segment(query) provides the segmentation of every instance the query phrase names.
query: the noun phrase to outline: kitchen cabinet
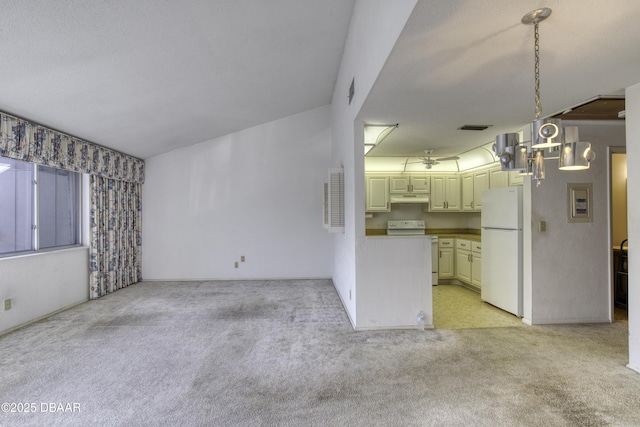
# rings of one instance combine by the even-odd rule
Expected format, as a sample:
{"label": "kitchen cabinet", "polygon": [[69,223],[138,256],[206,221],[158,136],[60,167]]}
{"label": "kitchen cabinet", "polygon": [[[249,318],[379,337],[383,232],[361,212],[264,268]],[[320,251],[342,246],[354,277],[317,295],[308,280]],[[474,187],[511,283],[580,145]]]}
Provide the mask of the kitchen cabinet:
{"label": "kitchen cabinet", "polygon": [[481,281],[482,275],[481,271],[482,259],[481,242],[471,242],[472,247],[471,260],[471,284],[477,288],[481,288]]}
{"label": "kitchen cabinet", "polygon": [[523,185],[523,181],[524,175],[521,175],[518,170],[514,171],[502,171],[499,167],[490,169],[490,188],[498,188],[510,186]]}
{"label": "kitchen cabinet", "polygon": [[490,168],[490,188],[500,188],[509,186],[509,172],[506,171],[502,171],[500,167],[495,168]]}
{"label": "kitchen cabinet", "polygon": [[483,170],[481,171],[472,172],[462,175],[462,210],[476,212],[481,211],[482,197],[482,191],[489,189],[490,179],[489,170]]}
{"label": "kitchen cabinet", "polygon": [[389,189],[389,176],[373,175],[365,175],[366,193],[366,205],[365,212],[388,212],[392,209],[390,208]]}
{"label": "kitchen cabinet", "polygon": [[481,243],[464,239],[456,239],[456,279],[477,288],[481,288]]}
{"label": "kitchen cabinet", "polygon": [[451,279],[455,278],[455,273],[454,244],[455,238],[438,238],[438,250],[439,254],[438,261],[438,279]]}
{"label": "kitchen cabinet", "polygon": [[510,186],[523,185],[523,182],[524,176],[522,173],[521,175],[519,171],[510,171],[508,174],[508,185]]}
{"label": "kitchen cabinet", "polygon": [[451,174],[452,175],[431,176],[431,191],[429,209],[431,212],[444,211],[460,211],[461,195],[460,176]]}
{"label": "kitchen cabinet", "polygon": [[401,175],[403,176],[390,176],[390,194],[428,194],[430,191],[430,176]]}
{"label": "kitchen cabinet", "polygon": [[472,275],[471,266],[471,241],[464,239],[456,239],[456,254],[455,258],[456,262],[456,278],[459,280],[469,284],[471,283],[471,273]]}

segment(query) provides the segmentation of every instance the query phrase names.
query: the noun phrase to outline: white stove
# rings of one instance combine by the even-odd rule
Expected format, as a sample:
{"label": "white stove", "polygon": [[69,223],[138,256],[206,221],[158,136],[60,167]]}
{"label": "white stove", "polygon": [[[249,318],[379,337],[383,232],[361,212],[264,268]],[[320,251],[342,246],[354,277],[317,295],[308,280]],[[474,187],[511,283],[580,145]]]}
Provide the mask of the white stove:
{"label": "white stove", "polygon": [[[426,226],[424,220],[391,220],[387,222],[387,235],[392,236],[398,236],[425,235]],[[439,259],[438,238],[437,236],[427,236],[431,238],[432,243],[431,250],[432,254],[431,258],[432,262],[432,285],[438,285],[438,263]]]}

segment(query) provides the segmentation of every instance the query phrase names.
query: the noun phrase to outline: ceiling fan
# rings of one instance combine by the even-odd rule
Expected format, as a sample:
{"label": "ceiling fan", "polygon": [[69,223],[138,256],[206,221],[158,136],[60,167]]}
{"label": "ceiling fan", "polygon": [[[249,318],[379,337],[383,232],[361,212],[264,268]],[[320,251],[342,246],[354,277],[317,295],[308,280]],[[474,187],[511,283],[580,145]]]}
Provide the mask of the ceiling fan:
{"label": "ceiling fan", "polygon": [[418,162],[405,162],[408,163],[423,163],[427,169],[431,169],[433,165],[437,165],[442,161],[451,161],[458,160],[460,156],[450,156],[446,157],[432,158],[431,156],[434,150],[432,149],[427,149],[423,151],[425,152],[426,156],[417,157],[421,160]]}

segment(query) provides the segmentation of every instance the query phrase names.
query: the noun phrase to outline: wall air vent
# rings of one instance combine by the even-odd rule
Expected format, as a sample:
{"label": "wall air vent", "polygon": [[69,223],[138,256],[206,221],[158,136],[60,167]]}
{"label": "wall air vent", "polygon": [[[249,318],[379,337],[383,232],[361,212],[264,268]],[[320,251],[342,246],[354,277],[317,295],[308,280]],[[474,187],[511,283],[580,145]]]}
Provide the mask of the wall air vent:
{"label": "wall air vent", "polygon": [[344,172],[343,168],[330,168],[328,172],[328,181],[324,186],[324,195],[323,208],[324,228],[331,233],[344,233],[345,220],[344,215]]}
{"label": "wall air vent", "polygon": [[457,129],[462,130],[481,131],[486,129],[492,125],[464,125]]}

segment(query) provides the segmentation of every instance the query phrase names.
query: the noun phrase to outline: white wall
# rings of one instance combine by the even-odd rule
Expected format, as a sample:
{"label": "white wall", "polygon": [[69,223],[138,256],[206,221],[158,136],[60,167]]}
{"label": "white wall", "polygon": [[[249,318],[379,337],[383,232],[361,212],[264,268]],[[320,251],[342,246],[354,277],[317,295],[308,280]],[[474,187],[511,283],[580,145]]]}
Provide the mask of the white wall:
{"label": "white wall", "polygon": [[[146,160],[146,181],[143,187],[143,276],[144,280],[323,278],[331,278],[332,256],[331,237],[322,227],[323,186],[330,162],[330,107],[326,106],[151,158]],[[246,259],[235,269],[233,264],[245,255]]]}
{"label": "white wall", "polygon": [[[343,166],[345,170],[345,233],[334,236],[333,254],[334,258],[333,279],[336,288],[354,325],[358,322],[356,303],[357,289],[356,258],[359,245],[363,245],[365,232],[364,219],[364,193],[363,124],[356,120],[358,114],[376,79],[418,0],[406,0],[389,2],[382,0],[357,0],[355,4],[348,35],[332,100],[332,166]],[[355,95],[350,105],[347,97],[352,78],[355,79]]]}
{"label": "white wall", "polygon": [[[561,171],[557,169],[557,160],[546,160],[546,178],[539,187],[531,186],[531,216],[529,221],[531,240],[531,272],[530,285],[524,287],[529,292],[531,317],[527,318],[527,310],[525,310],[525,321],[535,324],[556,323],[609,322],[611,314],[611,291],[608,265],[611,253],[608,218],[609,201],[608,194],[607,146],[625,146],[625,122],[605,123],[579,121],[574,123],[564,122],[565,126],[574,124],[579,126],[580,139],[591,142],[597,157],[587,171]],[[567,183],[591,183],[593,187],[593,223],[567,223]],[[538,224],[543,219],[547,224],[546,232],[538,232]]]}
{"label": "white wall", "polygon": [[626,89],[625,93],[627,154],[628,170],[628,192],[627,196],[628,208],[628,226],[630,247],[628,252],[629,262],[628,307],[629,349],[629,367],[640,372],[640,309],[640,275],[638,275],[640,263],[640,253],[636,249],[635,242],[640,241],[640,193],[637,188],[640,184],[640,169],[636,166],[640,164],[640,83]]}
{"label": "white wall", "polygon": [[434,327],[432,314],[431,239],[418,236],[392,237],[369,237],[365,244],[358,248],[358,302],[358,319],[355,330],[394,328],[398,329],[415,328],[417,314],[423,310],[426,315],[424,323],[426,327]]}
{"label": "white wall", "polygon": [[0,259],[0,303],[9,297],[12,301],[12,308],[6,312],[0,306],[0,333],[45,316],[62,309],[87,301],[89,296],[88,247],[76,248]]}

